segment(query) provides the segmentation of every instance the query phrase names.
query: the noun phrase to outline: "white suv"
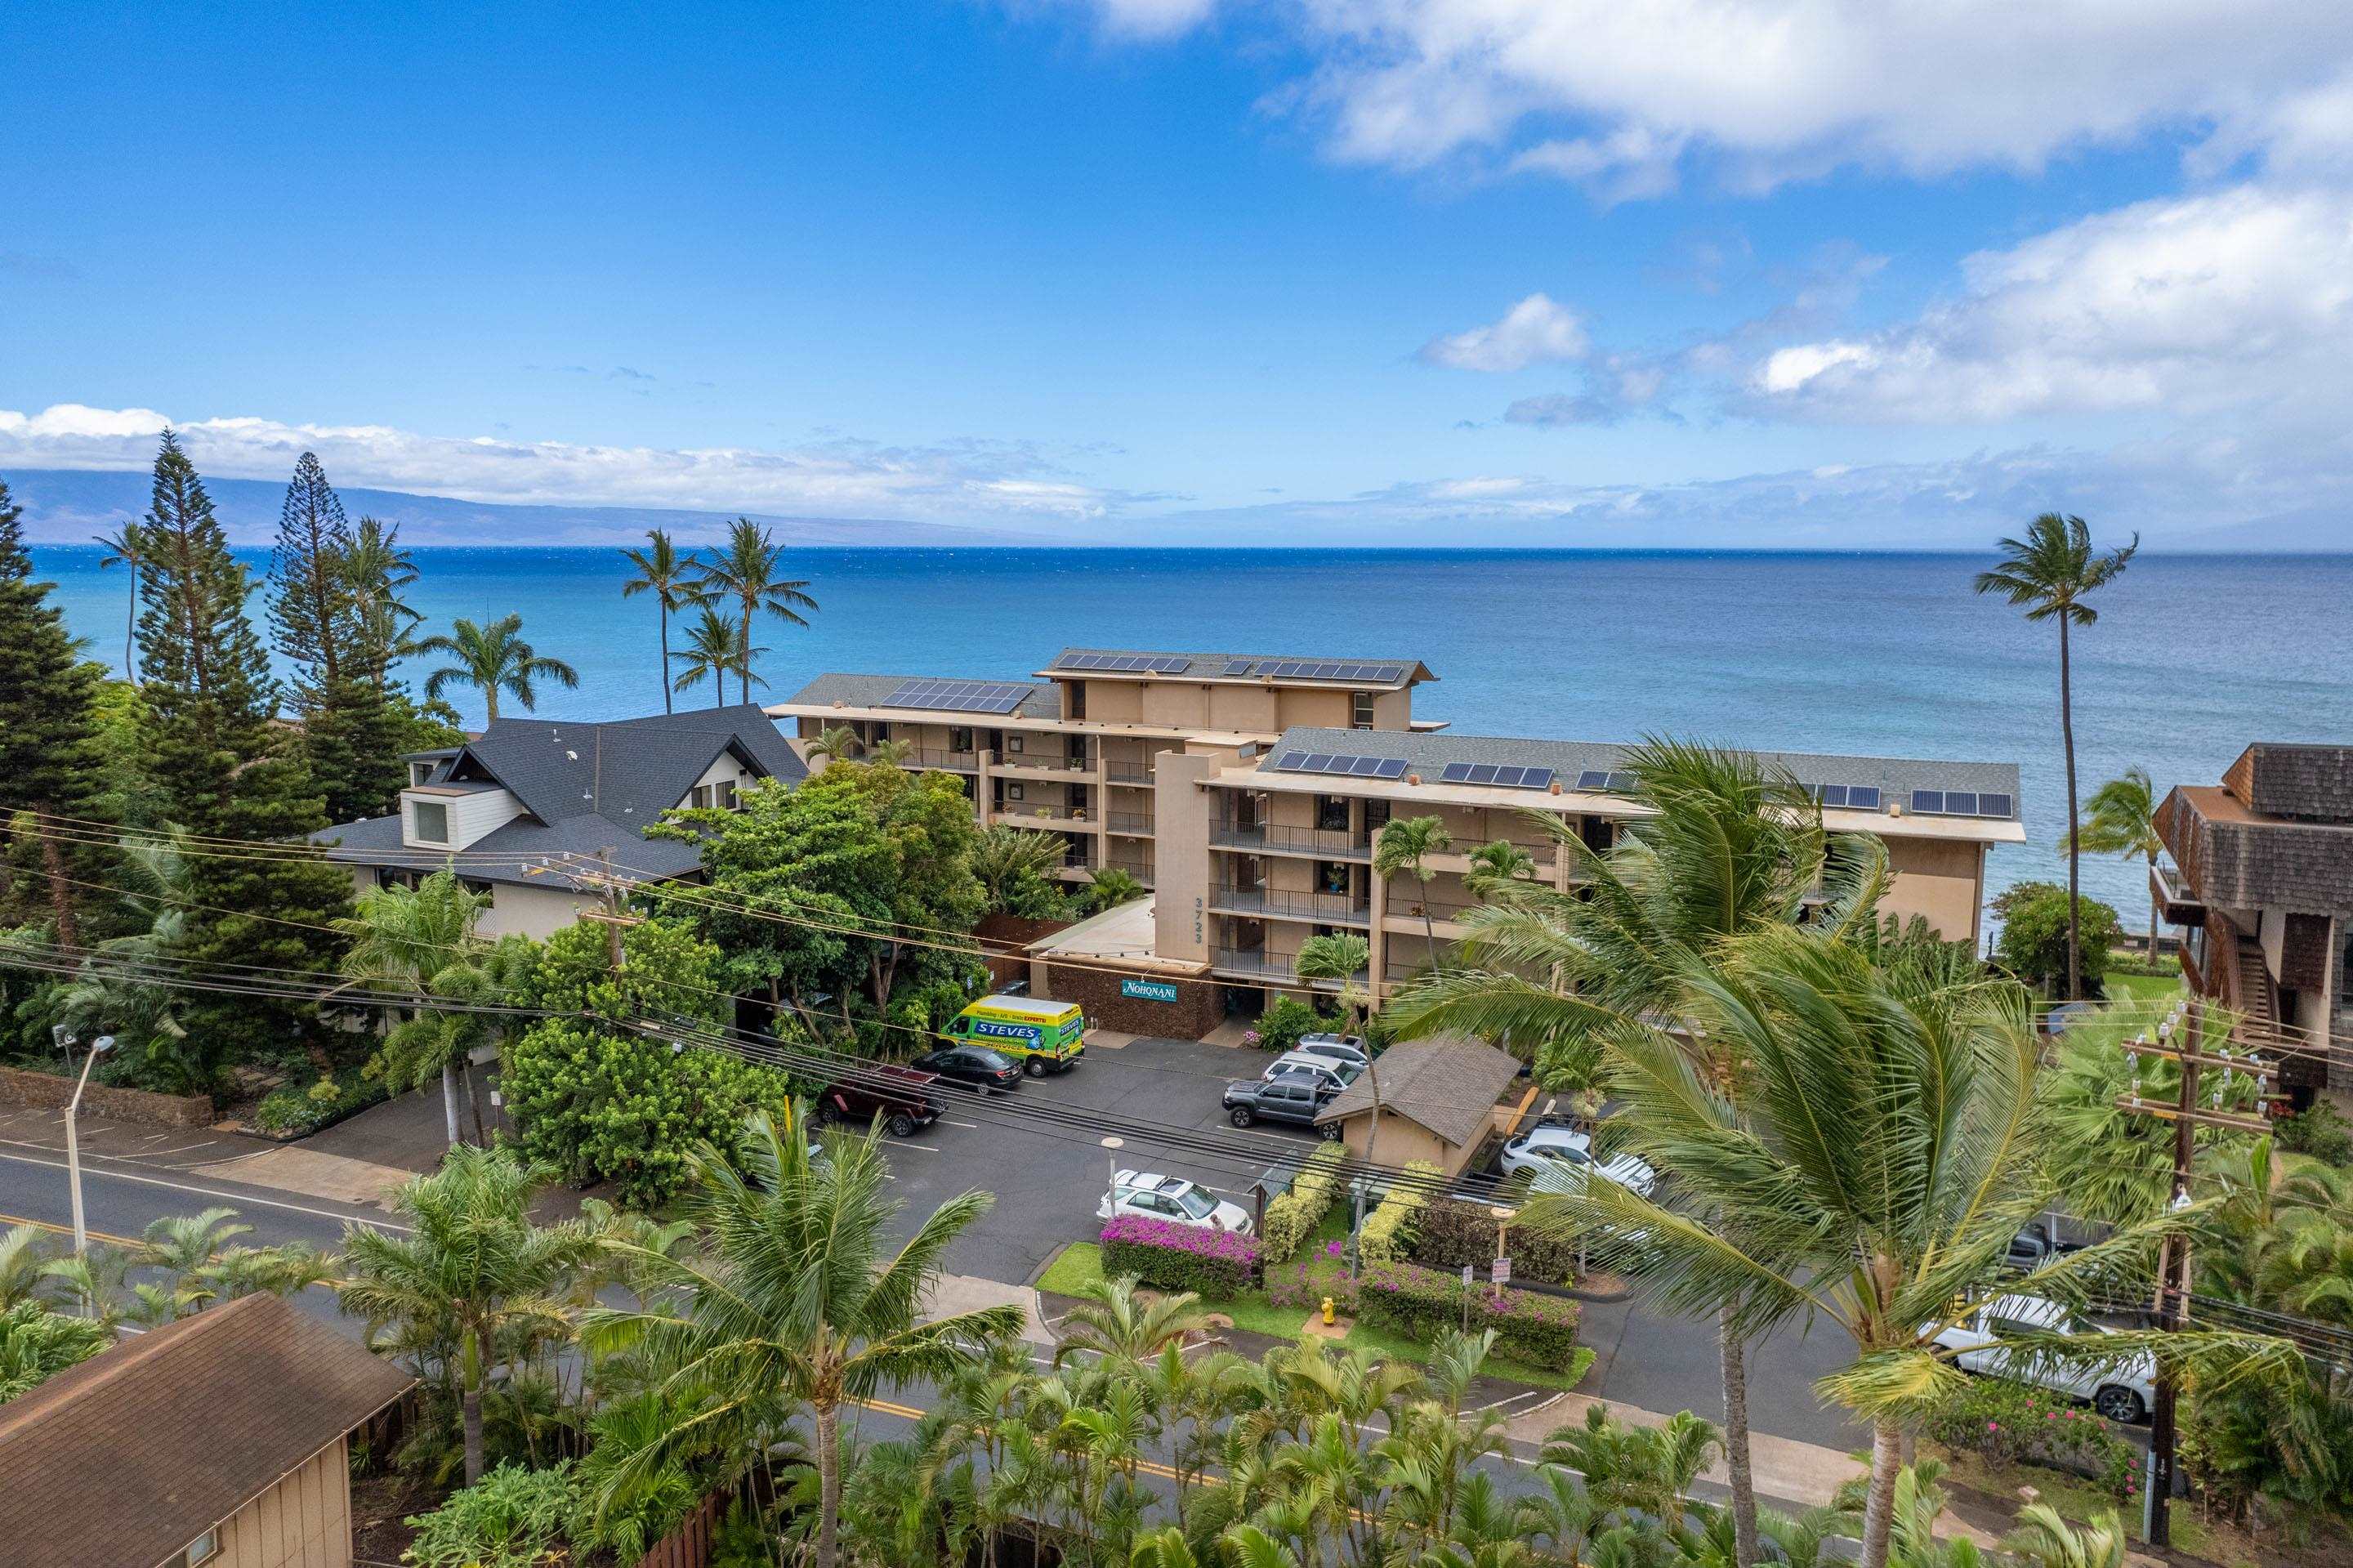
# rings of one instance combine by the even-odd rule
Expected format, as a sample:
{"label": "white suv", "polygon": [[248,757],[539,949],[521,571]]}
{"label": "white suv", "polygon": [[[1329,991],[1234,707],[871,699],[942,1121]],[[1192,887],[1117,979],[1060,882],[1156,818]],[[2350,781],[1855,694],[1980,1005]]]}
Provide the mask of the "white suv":
{"label": "white suv", "polygon": [[1355,1082],[1366,1070],[1365,1065],[1303,1050],[1293,1050],[1275,1057],[1261,1075],[1262,1081],[1270,1081],[1285,1074],[1308,1073],[1327,1084],[1335,1093]]}
{"label": "white suv", "polygon": [[1589,1171],[1641,1196],[1650,1196],[1656,1183],[1656,1173],[1646,1162],[1631,1155],[1623,1154],[1601,1161],[1593,1153],[1588,1134],[1558,1125],[1541,1124],[1505,1141],[1500,1161],[1505,1176],[1532,1175],[1547,1170],[1574,1169]]}
{"label": "white suv", "polygon": [[2029,1334],[2063,1336],[2090,1340],[2113,1332],[2074,1310],[2040,1298],[2013,1295],[1978,1304],[1961,1322],[1936,1334],[1934,1343],[1955,1353],[1951,1359],[1963,1372],[2029,1382],[2089,1403],[2101,1416],[2118,1423],[2136,1423],[2147,1416],[2154,1399],[2154,1360],[2147,1351],[2126,1354],[2107,1364],[2083,1368],[2060,1368],[2036,1364],[1999,1345],[1999,1338]]}
{"label": "white suv", "polygon": [[1124,1170],[1117,1172],[1112,1187],[1098,1208],[1098,1217],[1106,1221],[1125,1213],[1198,1228],[1252,1234],[1255,1225],[1250,1215],[1237,1204],[1219,1199],[1199,1184],[1182,1178]]}

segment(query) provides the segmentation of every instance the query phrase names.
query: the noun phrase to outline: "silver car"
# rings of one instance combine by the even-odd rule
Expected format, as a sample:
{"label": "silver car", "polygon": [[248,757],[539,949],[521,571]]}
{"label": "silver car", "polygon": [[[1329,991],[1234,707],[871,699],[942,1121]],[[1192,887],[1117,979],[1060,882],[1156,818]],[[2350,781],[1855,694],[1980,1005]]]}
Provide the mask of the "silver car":
{"label": "silver car", "polygon": [[1505,1176],[1533,1175],[1549,1170],[1573,1169],[1588,1171],[1642,1196],[1649,1196],[1656,1185],[1656,1173],[1645,1161],[1626,1153],[1603,1160],[1595,1157],[1588,1133],[1565,1127],[1547,1124],[1536,1126],[1505,1141],[1500,1164]]}
{"label": "silver car", "polygon": [[2126,1354],[2110,1362],[2076,1367],[2054,1366],[2003,1349],[2000,1340],[2026,1335],[2058,1336],[2084,1342],[2087,1351],[2095,1351],[2097,1338],[2113,1332],[2079,1312],[2041,1298],[2012,1294],[1977,1305],[1960,1322],[1936,1334],[1934,1343],[1953,1353],[1953,1363],[1965,1372],[2026,1382],[2087,1402],[2102,1416],[2117,1423],[2137,1423],[2146,1417],[2154,1402],[2154,1358],[2145,1351]]}
{"label": "silver car", "polygon": [[1303,1050],[1294,1050],[1277,1056],[1261,1075],[1262,1080],[1270,1081],[1286,1073],[1306,1073],[1329,1085],[1335,1092],[1354,1083],[1366,1071],[1365,1065],[1348,1062]]}

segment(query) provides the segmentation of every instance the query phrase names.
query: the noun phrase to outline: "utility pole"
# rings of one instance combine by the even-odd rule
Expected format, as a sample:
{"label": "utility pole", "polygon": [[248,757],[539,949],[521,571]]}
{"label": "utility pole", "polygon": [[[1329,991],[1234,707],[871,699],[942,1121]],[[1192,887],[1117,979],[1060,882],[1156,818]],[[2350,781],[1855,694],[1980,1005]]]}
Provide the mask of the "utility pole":
{"label": "utility pole", "polygon": [[525,867],[525,874],[533,875],[558,873],[568,877],[577,888],[597,895],[603,904],[603,909],[582,912],[580,918],[605,927],[609,969],[617,975],[625,966],[623,935],[626,928],[642,924],[645,917],[627,912],[624,900],[631,883],[613,870],[611,847],[597,850],[593,858],[568,853],[539,866]]}
{"label": "utility pole", "polygon": [[[2268,1119],[2206,1107],[2202,1092],[2202,1068],[2210,1064],[2223,1069],[2226,1093],[2232,1072],[2251,1072],[2261,1091],[2268,1087],[2269,1068],[2258,1055],[2209,1054],[2203,1036],[2204,1011],[2201,1001],[2191,996],[2158,1025],[2154,1044],[2145,1036],[2126,1042],[2123,1049],[2136,1059],[2133,1091],[2117,1100],[2118,1108],[2174,1122],[2174,1155],[2170,1207],[2177,1211],[2189,1205],[2197,1128],[2210,1126],[2259,1133],[2269,1130]],[[2178,1439],[2179,1378],[2172,1371],[2158,1369],[2151,1417],[2150,1454],[2144,1501],[2144,1539],[2152,1546],[2170,1545],[2169,1502],[2175,1482]],[[2187,1328],[2190,1289],[2190,1243],[2185,1234],[2167,1239],[2160,1254],[2156,1307],[2161,1330],[2176,1333]],[[2173,1061],[2179,1068],[2179,1093],[2173,1104],[2146,1100],[2138,1093],[2137,1061],[2142,1058]]]}

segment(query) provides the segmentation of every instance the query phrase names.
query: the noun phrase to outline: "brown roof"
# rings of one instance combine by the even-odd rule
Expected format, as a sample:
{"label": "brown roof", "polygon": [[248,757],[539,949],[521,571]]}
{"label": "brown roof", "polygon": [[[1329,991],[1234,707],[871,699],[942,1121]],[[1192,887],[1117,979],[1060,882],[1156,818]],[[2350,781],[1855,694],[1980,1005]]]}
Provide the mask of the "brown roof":
{"label": "brown roof", "polygon": [[47,1381],[0,1409],[0,1556],[48,1568],[147,1568],[166,1559],[401,1395],[414,1381],[403,1370],[274,1296],[256,1295],[227,1302],[121,1343]]}
{"label": "brown roof", "polygon": [[1318,1124],[1343,1120],[1371,1110],[1374,1077],[1377,1075],[1382,1114],[1400,1114],[1457,1148],[1472,1143],[1492,1122],[1493,1112],[1503,1093],[1515,1079],[1519,1065],[1515,1057],[1468,1034],[1450,1033],[1398,1044],[1379,1055],[1374,1068],[1337,1095],[1316,1118]]}
{"label": "brown roof", "polygon": [[2326,822],[2269,815],[2252,808],[2222,786],[2179,786],[2160,803],[2154,817],[2158,837],[2181,871],[2189,891],[2209,906],[2244,911],[2274,907],[2313,914],[2331,914],[2353,909],[2353,822]]}

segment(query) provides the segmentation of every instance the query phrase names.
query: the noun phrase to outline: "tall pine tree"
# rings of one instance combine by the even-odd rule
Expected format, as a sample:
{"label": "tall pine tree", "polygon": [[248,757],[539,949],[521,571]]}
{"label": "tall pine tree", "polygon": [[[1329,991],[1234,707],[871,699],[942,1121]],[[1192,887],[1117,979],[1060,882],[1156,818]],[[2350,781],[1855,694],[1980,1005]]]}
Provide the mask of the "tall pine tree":
{"label": "tall pine tree", "polygon": [[[195,470],[168,429],[156,460],[150,513],[141,523],[153,557],[141,588],[144,747],[171,819],[203,839],[290,847],[327,824],[294,733],[278,719],[279,689],[246,608],[250,589]],[[244,965],[321,972],[335,969],[340,940],[319,927],[349,912],[350,874],[317,856],[216,842],[192,857],[189,927],[184,955],[201,966]],[[286,1001],[196,992],[185,1012],[194,1055],[208,1073],[231,1062],[281,1054],[302,1044],[311,1010]]]}
{"label": "tall pine tree", "polygon": [[403,723],[391,705],[370,650],[364,605],[353,583],[353,533],[315,454],[305,451],[299,460],[283,503],[270,575],[268,615],[277,650],[294,668],[292,697],[302,729],[305,758],[332,823],[380,815],[392,810],[402,782]]}
{"label": "tall pine tree", "polygon": [[97,668],[79,658],[78,643],[64,628],[61,610],[47,600],[53,584],[37,581],[22,535],[21,510],[0,482],[0,830],[37,865],[57,944],[70,950],[82,946],[82,892],[76,868],[88,869],[96,853],[74,847],[67,837],[84,838],[102,781],[98,765],[93,705],[100,678]]}

